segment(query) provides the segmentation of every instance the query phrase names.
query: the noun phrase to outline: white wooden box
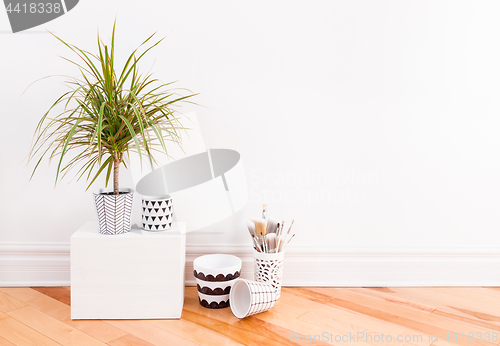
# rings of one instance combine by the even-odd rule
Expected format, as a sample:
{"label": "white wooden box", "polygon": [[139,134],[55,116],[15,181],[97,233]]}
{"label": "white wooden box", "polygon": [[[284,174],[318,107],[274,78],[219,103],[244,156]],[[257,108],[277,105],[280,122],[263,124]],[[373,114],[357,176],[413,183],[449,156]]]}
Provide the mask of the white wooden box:
{"label": "white wooden box", "polygon": [[136,226],[129,233],[118,235],[103,235],[99,233],[97,223],[90,222],[83,226],[71,236],[70,246],[71,256],[71,319],[137,319],[180,318],[184,301],[185,243],[185,223],[173,223],[172,228],[166,231],[156,233],[143,231]]}

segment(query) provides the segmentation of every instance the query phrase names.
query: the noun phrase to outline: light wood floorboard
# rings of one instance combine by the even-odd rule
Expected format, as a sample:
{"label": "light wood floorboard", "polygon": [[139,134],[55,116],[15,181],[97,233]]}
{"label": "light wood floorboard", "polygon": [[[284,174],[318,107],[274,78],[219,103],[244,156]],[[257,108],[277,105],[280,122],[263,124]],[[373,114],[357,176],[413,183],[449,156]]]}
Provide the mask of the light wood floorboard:
{"label": "light wood floorboard", "polygon": [[[30,288],[0,288],[0,293],[5,293],[22,302],[44,313],[49,316],[54,318],[95,338],[106,343],[110,341],[126,335],[126,332],[109,324],[104,321],[94,320],[71,320],[71,310],[70,306]],[[70,294],[68,290],[67,294],[68,298]]]}
{"label": "light wood floorboard", "polygon": [[[281,298],[272,310],[240,320],[232,314],[230,308],[213,310],[199,306],[196,287],[187,287],[183,312],[181,320],[71,320],[70,287],[46,287],[26,288],[0,288],[0,346],[15,345],[70,345],[83,346],[90,345],[132,346],[171,345],[181,346],[200,345],[206,346],[243,345],[318,345],[371,346],[384,345],[405,346],[438,346],[471,345],[500,346],[500,287],[486,287],[370,288],[284,287]],[[429,335],[438,335],[438,341]]]}

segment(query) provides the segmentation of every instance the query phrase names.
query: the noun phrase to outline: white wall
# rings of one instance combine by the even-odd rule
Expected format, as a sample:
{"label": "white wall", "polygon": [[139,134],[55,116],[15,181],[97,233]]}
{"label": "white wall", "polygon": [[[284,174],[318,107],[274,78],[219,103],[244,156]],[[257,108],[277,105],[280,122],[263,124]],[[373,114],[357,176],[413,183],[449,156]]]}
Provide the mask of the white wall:
{"label": "white wall", "polygon": [[[499,3],[495,1],[317,1],[302,2],[270,1],[115,1],[81,0],[76,8],[59,19],[25,33],[11,34],[6,14],[0,9],[0,99],[3,130],[0,139],[0,243],[68,243],[70,235],[84,222],[96,219],[90,191],[84,193],[85,183],[63,183],[53,188],[55,165],[41,169],[30,183],[30,171],[23,165],[37,121],[55,98],[65,90],[58,79],[40,81],[23,94],[29,83],[48,75],[74,75],[77,71],[56,56],[70,54],[50,35],[42,31],[46,29],[77,45],[93,50],[97,27],[107,39],[115,16],[121,57],[152,32],[168,37],[142,66],[146,72],[154,62],[153,71],[164,81],[179,80],[178,85],[201,93],[197,101],[205,107],[187,107],[185,111],[196,110],[208,147],[229,147],[241,152],[247,174],[251,201],[243,212],[205,231],[219,234],[189,236],[188,244],[251,244],[243,222],[248,217],[258,215],[261,203],[268,203],[271,215],[296,222],[295,252],[302,247],[384,249],[415,248],[430,249],[491,249],[500,254],[499,213],[500,86]],[[122,181],[130,186],[131,178],[124,171]]]}

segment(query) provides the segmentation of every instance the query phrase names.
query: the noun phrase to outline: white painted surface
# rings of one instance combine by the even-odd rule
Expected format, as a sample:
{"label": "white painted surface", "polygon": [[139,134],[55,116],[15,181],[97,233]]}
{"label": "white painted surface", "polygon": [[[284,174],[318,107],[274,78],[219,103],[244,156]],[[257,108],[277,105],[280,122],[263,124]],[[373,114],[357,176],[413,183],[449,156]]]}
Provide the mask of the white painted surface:
{"label": "white painted surface", "polygon": [[[4,82],[0,86],[3,131],[0,141],[0,244],[69,243],[69,238],[83,223],[96,219],[91,196],[83,182],[63,183],[53,190],[55,164],[47,169],[44,163],[32,182],[22,160],[28,153],[32,132],[43,113],[64,89],[57,78],[36,83],[22,95],[29,83],[48,75],[75,75],[77,70],[56,56],[72,56],[51,36],[42,32],[45,28],[84,48],[94,49],[97,26],[107,40],[114,17],[118,17],[118,54],[121,58],[153,31],[168,37],[143,65],[144,73],[154,64],[153,70],[162,81],[180,80],[178,85],[201,93],[196,102],[206,107],[185,106],[184,111],[196,110],[207,147],[234,148],[241,153],[248,182],[250,200],[245,209],[229,219],[187,237],[187,244],[222,245],[217,251],[252,247],[244,220],[258,215],[261,203],[268,203],[270,216],[295,221],[296,236],[286,253],[321,246],[337,251],[345,249],[369,249],[384,254],[386,248],[414,250],[423,256],[412,257],[411,265],[430,278],[435,266],[427,270],[426,249],[451,250],[469,266],[476,264],[468,254],[471,250],[481,258],[490,258],[481,248],[491,247],[494,254],[500,253],[500,160],[500,97],[500,47],[498,42],[500,2],[494,1],[354,1],[277,2],[192,1],[182,2],[84,0],[65,16],[27,33],[13,35],[3,32],[9,29],[6,14],[0,9],[0,73]],[[386,264],[387,275],[399,273],[399,265],[388,261],[362,263],[368,258],[354,250],[353,261],[364,274],[356,280],[374,283],[369,266]],[[314,283],[332,282],[311,271],[303,274]],[[133,186],[130,173],[122,172],[123,186]],[[496,275],[486,261],[478,273]],[[333,254],[316,259],[318,268]],[[431,258],[449,258],[446,251]],[[100,180],[89,191],[102,185]]]}
{"label": "white painted surface", "polygon": [[128,172],[131,176],[133,185],[136,185],[140,180],[154,169],[158,168],[174,159],[177,160],[187,156],[205,152],[206,148],[197,117],[195,112],[190,112],[186,114],[177,114],[176,117],[179,127],[185,129],[177,131],[180,137],[179,141],[183,146],[173,145],[166,143],[168,154],[167,156],[163,151],[153,153],[158,163],[151,164],[145,156],[142,157],[143,162],[141,166],[141,159],[137,151],[129,152],[129,155],[125,155],[124,158],[128,168]]}
{"label": "white painted surface", "polygon": [[185,223],[174,223],[170,230],[144,236],[138,226],[125,234],[112,236],[100,234],[95,223],[88,222],[72,235],[70,248],[71,256],[70,274],[71,278],[71,319],[130,319],[153,318],[180,318],[184,301],[185,245]]}

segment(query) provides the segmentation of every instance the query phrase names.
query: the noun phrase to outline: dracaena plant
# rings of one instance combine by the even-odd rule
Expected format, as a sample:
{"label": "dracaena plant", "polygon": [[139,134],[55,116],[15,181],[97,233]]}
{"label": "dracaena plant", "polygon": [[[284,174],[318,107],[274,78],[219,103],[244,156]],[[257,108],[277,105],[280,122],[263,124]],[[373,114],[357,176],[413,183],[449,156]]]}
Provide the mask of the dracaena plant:
{"label": "dracaena plant", "polygon": [[168,156],[166,142],[172,142],[180,146],[180,131],[184,130],[176,116],[176,106],[183,102],[188,102],[195,94],[184,89],[181,95],[179,89],[171,89],[171,83],[161,83],[150,74],[143,75],[138,72],[138,64],[143,57],[163,40],[153,41],[154,34],[145,40],[137,49],[132,52],[121,69],[117,70],[115,64],[115,25],[112,32],[110,46],[106,44],[97,36],[98,49],[95,54],[72,45],[53,35],[79,57],[77,61],[64,58],[78,67],[81,73],[79,77],[70,79],[65,83],[70,87],[68,91],[58,98],[40,120],[36,129],[28,162],[37,159],[31,178],[44,157],[57,158],[58,162],[55,184],[71,170],[77,170],[78,181],[83,177],[89,182],[87,190],[101,174],[106,173],[106,187],[113,171],[113,194],[119,194],[119,170],[125,154],[132,150],[139,154],[141,165],[143,156],[155,163],[154,152],[165,152]]}

